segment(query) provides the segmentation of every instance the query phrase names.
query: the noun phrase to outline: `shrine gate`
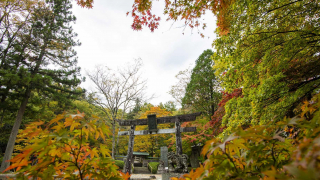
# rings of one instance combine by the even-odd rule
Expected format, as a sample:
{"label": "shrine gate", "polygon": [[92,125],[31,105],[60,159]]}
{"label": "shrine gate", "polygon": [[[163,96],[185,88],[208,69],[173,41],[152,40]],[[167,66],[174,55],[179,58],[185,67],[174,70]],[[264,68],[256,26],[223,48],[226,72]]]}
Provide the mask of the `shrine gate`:
{"label": "shrine gate", "polygon": [[[187,127],[181,128],[181,123],[186,122],[197,120],[196,119],[197,116],[201,115],[201,111],[197,113],[182,115],[165,117],[161,117],[157,118],[156,115],[148,115],[148,119],[125,120],[120,120],[118,121],[120,126],[131,126],[130,131],[122,131],[118,133],[119,136],[124,135],[129,135],[129,140],[126,163],[125,161],[124,173],[131,172],[131,167],[133,156],[134,136],[137,135],[161,134],[174,133],[175,133],[176,137],[176,153],[179,155],[183,154],[182,153],[182,147],[181,132],[194,132],[196,131],[196,127]],[[175,128],[169,129],[159,129],[157,128],[157,124],[164,124],[166,123],[175,123]],[[148,125],[149,129],[150,130],[147,130],[135,131],[135,127],[138,125]]]}

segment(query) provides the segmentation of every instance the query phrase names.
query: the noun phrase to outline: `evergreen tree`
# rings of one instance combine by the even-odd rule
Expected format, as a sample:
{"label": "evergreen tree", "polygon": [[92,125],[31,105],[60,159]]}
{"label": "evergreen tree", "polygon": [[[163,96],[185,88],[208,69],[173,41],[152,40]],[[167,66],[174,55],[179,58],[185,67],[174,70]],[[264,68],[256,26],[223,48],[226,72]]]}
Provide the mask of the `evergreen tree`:
{"label": "evergreen tree", "polygon": [[127,115],[127,119],[135,119],[136,114],[137,115],[141,108],[141,101],[138,97],[135,102],[135,105],[133,109],[131,110],[130,111]]}
{"label": "evergreen tree", "polygon": [[207,116],[212,116],[217,108],[217,105],[220,99],[221,95],[218,90],[219,86],[215,76],[212,68],[214,64],[213,60],[210,58],[213,54],[212,50],[208,49],[201,54],[196,61],[196,64],[192,71],[191,79],[187,86],[185,95],[182,100],[182,104],[184,108],[190,107],[191,106],[194,111],[199,111],[204,112]]}
{"label": "evergreen tree", "polygon": [[[24,27],[16,41],[18,42],[11,50],[11,54],[3,59],[1,69],[6,65],[12,67],[13,74],[18,77],[15,81],[2,85],[11,91],[16,92],[19,96],[20,103],[16,118],[7,146],[1,167],[1,171],[7,168],[10,163],[7,162],[11,157],[16,136],[28,103],[33,91],[36,91],[43,96],[63,102],[76,98],[83,91],[75,88],[82,81],[78,78],[80,69],[77,65],[76,53],[72,47],[81,44],[73,39],[77,36],[72,29],[70,23],[76,21],[70,10],[71,6],[70,1],[66,0],[48,0],[46,3],[42,2],[35,4],[29,20]],[[2,96],[7,102],[10,96]]]}

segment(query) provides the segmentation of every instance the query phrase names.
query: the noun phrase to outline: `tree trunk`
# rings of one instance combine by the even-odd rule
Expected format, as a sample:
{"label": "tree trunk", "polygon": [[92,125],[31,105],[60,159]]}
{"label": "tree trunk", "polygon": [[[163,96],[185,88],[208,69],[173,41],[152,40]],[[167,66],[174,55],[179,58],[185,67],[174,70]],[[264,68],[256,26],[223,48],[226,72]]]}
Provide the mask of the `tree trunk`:
{"label": "tree trunk", "polygon": [[113,134],[112,142],[112,158],[115,159],[115,155],[114,157],[115,153],[115,118],[113,118],[112,129],[112,136]]}
{"label": "tree trunk", "polygon": [[22,102],[17,115],[14,125],[9,138],[3,159],[2,163],[1,164],[0,172],[2,172],[10,166],[10,162],[7,161],[10,160],[13,152],[15,142],[18,132],[19,128],[21,124],[24,112],[25,112],[26,106],[28,102],[30,96],[31,90],[28,88],[25,93],[25,96],[23,101]]}
{"label": "tree trunk", "polygon": [[210,117],[214,115],[215,109],[214,99],[215,97],[213,95],[213,88],[210,84],[210,96],[211,100],[210,98],[212,104],[211,105],[211,112],[209,113],[211,113]]}
{"label": "tree trunk", "polygon": [[[119,155],[119,135],[117,135],[117,139],[116,150],[116,154]],[[119,126],[119,128],[118,132],[120,132],[121,128],[121,126]]]}

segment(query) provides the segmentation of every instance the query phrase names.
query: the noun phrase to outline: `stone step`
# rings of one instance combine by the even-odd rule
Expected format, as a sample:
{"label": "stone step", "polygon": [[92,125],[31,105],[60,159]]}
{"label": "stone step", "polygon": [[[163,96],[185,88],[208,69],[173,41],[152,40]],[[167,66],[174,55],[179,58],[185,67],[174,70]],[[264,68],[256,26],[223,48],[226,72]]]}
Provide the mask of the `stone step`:
{"label": "stone step", "polygon": [[134,167],[142,167],[143,164],[140,162],[134,162]]}
{"label": "stone step", "polygon": [[130,178],[130,180],[162,180],[162,175],[160,174],[132,174]]}
{"label": "stone step", "polygon": [[134,171],[133,174],[151,174],[151,173],[147,167],[134,167]]}

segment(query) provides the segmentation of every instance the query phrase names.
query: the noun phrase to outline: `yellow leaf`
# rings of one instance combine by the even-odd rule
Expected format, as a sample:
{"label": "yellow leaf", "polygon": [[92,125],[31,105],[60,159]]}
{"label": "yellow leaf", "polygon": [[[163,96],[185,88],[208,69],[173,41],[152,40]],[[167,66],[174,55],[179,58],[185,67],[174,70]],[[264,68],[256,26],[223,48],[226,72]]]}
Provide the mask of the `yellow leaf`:
{"label": "yellow leaf", "polygon": [[102,128],[97,129],[99,130],[101,138],[105,141],[105,136],[101,129]]}
{"label": "yellow leaf", "polygon": [[99,117],[95,115],[92,115],[93,118],[99,119]]}
{"label": "yellow leaf", "polygon": [[70,131],[73,131],[74,128],[80,126],[78,125],[82,125],[81,124],[77,122],[73,122],[70,128]]}
{"label": "yellow leaf", "polygon": [[74,121],[73,119],[69,117],[70,118],[66,118],[64,123],[65,127],[71,126]]}
{"label": "yellow leaf", "polygon": [[87,128],[83,127],[82,130],[86,135],[86,139],[88,140],[89,134],[89,130]]}
{"label": "yellow leaf", "polygon": [[57,122],[62,119],[65,115],[65,113],[57,115],[57,117],[56,118],[51,120],[48,125],[49,126],[54,123]]}
{"label": "yellow leaf", "polygon": [[59,149],[51,149],[48,154],[52,156],[56,156],[56,154],[59,158],[61,155],[61,153]]}
{"label": "yellow leaf", "polygon": [[90,152],[91,159],[92,158],[96,157],[94,156],[99,157],[98,152],[99,151],[95,148],[93,148]]}
{"label": "yellow leaf", "polygon": [[108,157],[111,157],[110,153],[109,155],[109,150],[106,145],[102,144],[100,144],[100,151],[105,158],[106,154]]}
{"label": "yellow leaf", "polygon": [[33,122],[33,125],[39,126],[45,123],[43,121],[39,121],[37,122]]}
{"label": "yellow leaf", "polygon": [[99,137],[99,132],[96,132],[95,137],[96,141]]}
{"label": "yellow leaf", "polygon": [[58,131],[63,128],[64,128],[64,126],[61,122],[57,122],[57,125],[51,128],[54,129],[57,131]]}

